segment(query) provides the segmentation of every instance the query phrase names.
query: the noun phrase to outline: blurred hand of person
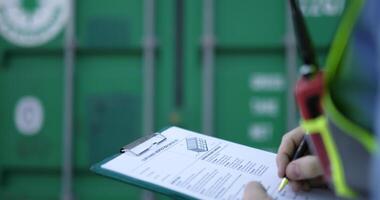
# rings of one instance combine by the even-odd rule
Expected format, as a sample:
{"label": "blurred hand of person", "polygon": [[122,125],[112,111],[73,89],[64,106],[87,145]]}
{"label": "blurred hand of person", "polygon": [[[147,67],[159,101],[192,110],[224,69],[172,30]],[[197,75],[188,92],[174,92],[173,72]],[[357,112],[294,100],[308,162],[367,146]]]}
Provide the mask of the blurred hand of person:
{"label": "blurred hand of person", "polygon": [[272,200],[272,199],[267,193],[264,187],[258,182],[252,181],[254,182],[250,182],[246,185],[244,193],[243,200]]}
{"label": "blurred hand of person", "polygon": [[[303,130],[299,127],[298,127],[285,134],[282,139],[276,158],[276,160],[278,171],[278,176],[281,178],[287,177],[291,186],[294,191],[298,191],[303,190],[308,191],[312,187],[321,187],[326,185],[323,179],[323,173],[322,168],[317,157],[312,155],[307,155],[300,158],[296,160],[292,161],[291,160],[293,154],[296,150],[302,139],[304,135]],[[266,200],[270,200],[271,198],[266,192],[264,187],[260,183],[256,182],[251,182],[246,185],[244,196],[245,200],[251,199]]]}

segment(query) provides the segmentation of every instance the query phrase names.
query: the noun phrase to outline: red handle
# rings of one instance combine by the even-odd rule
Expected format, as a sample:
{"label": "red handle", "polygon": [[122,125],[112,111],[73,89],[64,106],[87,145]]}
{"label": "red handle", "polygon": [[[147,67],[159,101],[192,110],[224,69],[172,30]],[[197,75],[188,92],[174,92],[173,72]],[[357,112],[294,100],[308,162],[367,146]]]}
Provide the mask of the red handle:
{"label": "red handle", "polygon": [[321,105],[321,98],[323,94],[323,76],[322,72],[318,72],[314,77],[310,78],[308,78],[304,76],[297,82],[295,90],[295,95],[301,114],[302,118],[306,120],[315,118],[323,114],[323,111]]}
{"label": "red handle", "polygon": [[[324,85],[323,84],[323,72],[318,72],[314,77],[310,78],[304,76],[297,82],[295,90],[295,95],[296,99],[301,115],[304,120],[313,119],[318,117],[323,114],[323,110],[321,104],[321,97],[322,99]],[[331,176],[330,164],[324,144],[321,135],[318,133],[310,133],[309,138],[312,143],[312,149],[314,153],[318,156],[320,161],[323,168],[326,181],[329,181]]]}

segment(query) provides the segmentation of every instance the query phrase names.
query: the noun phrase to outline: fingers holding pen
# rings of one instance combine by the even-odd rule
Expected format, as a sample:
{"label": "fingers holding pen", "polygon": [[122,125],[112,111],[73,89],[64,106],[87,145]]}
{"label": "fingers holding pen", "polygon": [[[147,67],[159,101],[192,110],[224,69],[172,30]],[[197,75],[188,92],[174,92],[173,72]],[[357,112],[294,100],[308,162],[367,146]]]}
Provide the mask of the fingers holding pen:
{"label": "fingers holding pen", "polygon": [[304,134],[303,129],[299,127],[292,130],[283,136],[278,152],[276,159],[276,161],[278,169],[278,176],[280,177],[284,177],[285,175],[286,166],[288,165],[291,160],[292,156],[294,152],[297,148],[303,138]]}
{"label": "fingers holding pen", "polygon": [[323,170],[321,166],[317,157],[316,156],[308,155],[310,156],[305,156],[291,162],[287,165],[286,170],[286,175],[289,179],[294,181],[312,179],[323,175]]}
{"label": "fingers holding pen", "polygon": [[325,184],[322,177],[323,173],[322,167],[319,162],[317,156],[309,155],[298,158],[292,161],[294,152],[299,148],[300,144],[304,137],[304,133],[301,127],[294,129],[283,136],[278,152],[276,159],[278,170],[278,175],[280,178],[287,177],[289,181],[291,187],[296,191],[304,190],[305,191],[309,190],[312,187],[319,187]]}

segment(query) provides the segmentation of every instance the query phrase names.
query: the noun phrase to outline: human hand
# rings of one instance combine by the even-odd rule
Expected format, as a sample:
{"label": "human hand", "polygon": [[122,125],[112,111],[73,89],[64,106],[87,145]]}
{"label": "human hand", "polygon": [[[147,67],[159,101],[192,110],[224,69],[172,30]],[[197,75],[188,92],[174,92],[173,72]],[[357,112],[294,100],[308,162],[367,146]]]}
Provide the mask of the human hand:
{"label": "human hand", "polygon": [[250,182],[246,185],[243,198],[245,200],[272,200],[272,199],[267,193],[264,187],[258,182],[253,181],[255,182]]}
{"label": "human hand", "polygon": [[[299,145],[304,135],[303,130],[299,127],[298,127],[285,134],[282,139],[278,152],[276,159],[278,170],[278,175],[280,178],[287,177],[291,186],[294,191],[308,190],[312,187],[317,187],[326,186],[326,185],[323,179],[323,173],[322,168],[317,157],[312,155],[304,156],[296,160],[292,161],[291,160],[293,153]],[[256,182],[249,182],[245,188],[243,200],[250,200],[254,199],[261,200],[270,200],[272,199],[267,193],[264,187],[260,183]]]}
{"label": "human hand", "polygon": [[310,189],[310,187],[318,187],[325,186],[325,183],[323,179],[323,171],[318,159],[317,156],[310,155],[304,156],[291,162],[292,155],[297,148],[301,141],[304,135],[303,130],[299,127],[298,127],[285,134],[283,137],[277,154],[276,161],[278,169],[278,175],[280,178],[287,177],[291,186],[294,191],[306,190],[306,191]]}

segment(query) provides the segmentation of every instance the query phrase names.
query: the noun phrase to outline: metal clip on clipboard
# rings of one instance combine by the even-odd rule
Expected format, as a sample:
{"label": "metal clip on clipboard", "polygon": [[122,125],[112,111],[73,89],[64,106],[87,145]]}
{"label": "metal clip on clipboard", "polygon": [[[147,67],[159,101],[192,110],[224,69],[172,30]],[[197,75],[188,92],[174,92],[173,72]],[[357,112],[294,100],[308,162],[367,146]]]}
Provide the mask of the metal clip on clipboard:
{"label": "metal clip on clipboard", "polygon": [[121,148],[120,151],[121,153],[130,152],[136,156],[139,156],[150,149],[153,146],[161,143],[162,142],[166,140],[166,137],[164,136],[159,133],[155,133],[148,135],[138,139],[135,141]]}

